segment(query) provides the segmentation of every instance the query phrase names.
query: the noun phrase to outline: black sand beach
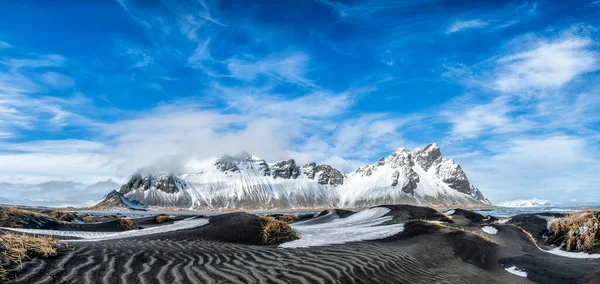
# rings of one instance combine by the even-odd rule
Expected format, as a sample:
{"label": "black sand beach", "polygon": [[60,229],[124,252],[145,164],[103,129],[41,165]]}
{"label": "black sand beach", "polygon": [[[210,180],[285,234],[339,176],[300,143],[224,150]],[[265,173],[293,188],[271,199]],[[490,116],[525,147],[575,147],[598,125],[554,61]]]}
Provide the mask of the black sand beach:
{"label": "black sand beach", "polygon": [[[319,247],[299,248],[279,248],[275,245],[265,246],[255,245],[257,219],[242,213],[233,213],[212,217],[209,224],[198,228],[138,237],[103,241],[74,243],[60,250],[59,256],[47,259],[35,259],[24,264],[23,271],[17,274],[9,283],[259,283],[535,283],[600,283],[600,259],[577,259],[558,256],[540,250],[525,232],[510,224],[493,224],[498,234],[484,234],[480,227],[489,224],[489,219],[476,213],[457,212],[450,220],[429,208],[409,206],[386,206],[393,211],[387,214],[395,217],[391,222],[404,223],[404,229],[401,233],[382,239]],[[527,272],[527,278],[509,273],[504,269],[515,265]],[[347,217],[352,215],[344,210],[334,213]]]}

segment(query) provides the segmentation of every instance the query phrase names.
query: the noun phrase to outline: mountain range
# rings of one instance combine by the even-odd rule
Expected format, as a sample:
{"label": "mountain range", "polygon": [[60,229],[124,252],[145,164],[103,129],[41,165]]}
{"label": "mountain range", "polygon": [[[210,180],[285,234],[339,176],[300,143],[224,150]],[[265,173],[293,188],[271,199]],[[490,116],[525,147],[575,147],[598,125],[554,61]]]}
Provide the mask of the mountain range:
{"label": "mountain range", "polygon": [[523,199],[508,201],[502,202],[498,204],[499,206],[506,207],[510,207],[514,208],[519,207],[548,207],[557,205],[550,202],[552,201],[535,198],[531,198],[533,199],[529,199],[523,200]]}
{"label": "mountain range", "polygon": [[437,144],[430,144],[422,149],[418,148],[412,151],[402,148],[372,164],[361,167],[350,173],[344,173],[329,165],[312,163],[299,165],[292,159],[271,163],[247,153],[227,155],[204,162],[199,171],[178,176],[166,173],[136,174],[118,189],[110,193],[92,208],[97,209],[129,208],[138,209],[150,207],[169,208],[213,209],[221,208],[252,209],[323,208],[339,207],[349,208],[391,204],[483,206],[492,204],[482,194],[480,190],[471,185],[466,175],[459,165],[452,159],[444,159]]}

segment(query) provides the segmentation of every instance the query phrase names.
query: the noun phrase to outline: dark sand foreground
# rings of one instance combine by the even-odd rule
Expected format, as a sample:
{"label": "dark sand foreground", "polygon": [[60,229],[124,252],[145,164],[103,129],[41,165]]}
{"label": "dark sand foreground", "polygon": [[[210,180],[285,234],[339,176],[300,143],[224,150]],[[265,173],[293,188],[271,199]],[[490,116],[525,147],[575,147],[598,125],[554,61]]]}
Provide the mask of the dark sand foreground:
{"label": "dark sand foreground", "polygon": [[[134,238],[71,244],[56,257],[49,259],[35,259],[25,264],[23,270],[9,283],[243,283],[535,283],[600,283],[600,259],[576,259],[557,256],[540,250],[522,230],[509,224],[493,224],[498,231],[496,235],[484,235],[480,227],[490,223],[489,219],[457,212],[452,221],[442,226],[425,222],[429,220],[438,220],[445,218],[425,209],[406,206],[390,206],[393,222],[406,223],[404,232],[382,240],[357,242],[339,245],[295,249],[243,244],[252,238],[253,230],[245,220],[238,226],[231,226],[238,218],[221,217],[203,227]],[[510,273],[504,268],[515,265],[527,271],[527,279]],[[474,234],[445,226],[465,228],[489,237],[492,242]]]}

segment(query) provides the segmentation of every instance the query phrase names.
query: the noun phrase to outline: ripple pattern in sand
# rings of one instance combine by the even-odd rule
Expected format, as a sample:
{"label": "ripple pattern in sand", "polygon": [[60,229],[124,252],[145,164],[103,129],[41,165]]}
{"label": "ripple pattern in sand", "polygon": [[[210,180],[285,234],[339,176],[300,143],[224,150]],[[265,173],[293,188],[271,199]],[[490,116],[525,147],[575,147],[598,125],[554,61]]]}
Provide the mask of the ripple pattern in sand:
{"label": "ripple pattern in sand", "polygon": [[435,270],[446,268],[448,260],[433,258],[431,253],[417,248],[398,248],[377,242],[366,242],[319,248],[293,249],[281,249],[273,247],[247,246],[200,240],[175,240],[158,238],[145,240],[129,239],[112,242],[79,243],[55,260],[37,260],[29,263],[24,272],[14,283],[126,283],[130,284],[143,283],[147,284],[162,283],[358,283],[462,283],[460,277],[448,277],[448,272]]}

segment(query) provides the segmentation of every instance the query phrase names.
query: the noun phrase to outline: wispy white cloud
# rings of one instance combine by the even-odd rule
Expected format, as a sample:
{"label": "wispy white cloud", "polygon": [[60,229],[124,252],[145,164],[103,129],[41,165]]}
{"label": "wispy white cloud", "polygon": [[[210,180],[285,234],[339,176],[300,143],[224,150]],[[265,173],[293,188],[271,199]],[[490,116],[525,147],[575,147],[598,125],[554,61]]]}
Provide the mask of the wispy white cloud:
{"label": "wispy white cloud", "polygon": [[589,90],[580,94],[564,89],[579,76],[599,69],[599,55],[591,49],[592,39],[568,33],[564,33],[557,39],[522,37],[512,42],[510,46],[518,46],[519,50],[509,49],[500,55],[471,67],[462,64],[446,65],[447,71],[442,75],[451,80],[457,80],[472,88],[481,88],[499,92],[491,101],[469,102],[470,96],[466,96],[461,100],[455,100],[443,114],[452,122],[453,137],[475,138],[487,135],[505,133],[523,133],[534,129],[548,131],[560,129],[565,130],[582,130],[584,124],[591,122],[590,115],[599,105],[591,98],[598,88],[597,84],[580,82]]}
{"label": "wispy white cloud", "polygon": [[0,41],[0,49],[12,48],[11,47],[13,46],[7,42],[3,41]]}
{"label": "wispy white cloud", "polygon": [[72,78],[63,74],[56,72],[48,72],[41,74],[40,78],[43,83],[51,87],[59,89],[68,88],[74,86],[74,82]]}
{"label": "wispy white cloud", "polygon": [[[228,105],[245,113],[253,113],[257,114],[283,116],[302,118],[318,117],[322,118],[334,116],[347,111],[348,108],[353,105],[356,98],[363,93],[360,91],[351,91],[339,94],[323,91],[317,91],[297,98],[285,98],[264,93],[231,96],[227,98]],[[227,91],[231,93],[232,89]]]}
{"label": "wispy white cloud", "polygon": [[305,86],[314,86],[314,82],[306,77],[308,70],[307,64],[310,59],[309,56],[303,53],[282,54],[273,54],[261,59],[249,58],[232,58],[227,61],[227,66],[232,77],[245,81],[254,81],[258,76],[262,75],[281,82],[287,82]]}
{"label": "wispy white cloud", "polygon": [[64,61],[64,57],[60,55],[54,54],[50,54],[46,55],[40,55],[35,58],[10,58],[6,60],[0,60],[0,64],[3,64],[7,66],[12,69],[26,68],[53,67],[59,66],[63,65]]}
{"label": "wispy white cloud", "polygon": [[210,38],[207,38],[207,39],[199,43],[193,52],[188,58],[187,60],[187,64],[191,67],[196,68],[202,68],[203,66],[202,62],[205,60],[209,60],[212,59],[210,52],[209,46],[210,42]]}
{"label": "wispy white cloud", "polygon": [[598,70],[599,66],[598,61],[598,54],[592,50],[592,39],[574,35],[570,35],[556,40],[539,39],[534,45],[533,48],[503,57],[496,61],[499,67],[497,68],[493,85],[497,89],[504,92],[517,92],[530,89],[555,89],[561,87],[572,80],[577,76],[592,71]]}
{"label": "wispy white cloud", "polygon": [[161,76],[159,79],[167,81],[174,81],[181,80],[181,78],[168,76]]}
{"label": "wispy white cloud", "polygon": [[[0,132],[4,133],[4,138],[17,136],[16,132],[20,129],[32,130],[36,129],[61,128],[69,121],[73,120],[75,124],[89,123],[89,119],[77,114],[78,107],[88,104],[88,100],[80,94],[75,94],[71,97],[61,98],[41,95],[49,89],[60,89],[73,86],[73,80],[67,76],[57,72],[45,72],[45,67],[61,67],[65,59],[59,55],[34,55],[33,57],[17,58],[3,58],[0,62],[7,67],[7,71],[0,71]],[[46,85],[39,84],[38,81]]]}
{"label": "wispy white cloud", "polygon": [[145,27],[151,27],[150,23],[147,22],[143,20],[131,9],[130,8],[126,0],[115,0],[124,10],[127,13],[138,23]]}
{"label": "wispy white cloud", "polygon": [[153,63],[154,59],[148,52],[142,49],[138,48],[133,48],[131,47],[127,49],[126,53],[129,58],[133,61],[131,68],[144,68],[148,66]]}
{"label": "wispy white cloud", "polygon": [[[172,30],[179,30],[180,34],[184,36],[188,39],[195,42],[200,42],[204,39],[198,34],[203,34],[203,30],[210,29],[215,26],[225,27],[227,25],[212,14],[216,11],[210,6],[214,3],[202,0],[185,2],[179,1],[165,2],[160,4],[165,10],[160,10],[161,14],[157,15],[157,11],[150,9],[146,6],[134,1],[122,0],[116,0],[128,15],[145,29],[149,37],[154,41],[163,36],[172,34]],[[166,16],[175,17],[168,20]]]}
{"label": "wispy white cloud", "polygon": [[486,27],[489,23],[479,20],[475,19],[475,20],[462,21],[458,21],[450,25],[446,30],[446,34],[450,34],[458,32],[461,32],[469,29],[473,29]]}
{"label": "wispy white cloud", "polygon": [[470,107],[466,107],[463,105],[450,111],[445,112],[445,115],[452,124],[452,132],[455,137],[466,138],[475,138],[482,134],[487,130],[491,130],[508,126],[510,122],[508,114],[511,110],[510,106],[507,103],[505,98],[500,97],[487,104],[474,105]]}

